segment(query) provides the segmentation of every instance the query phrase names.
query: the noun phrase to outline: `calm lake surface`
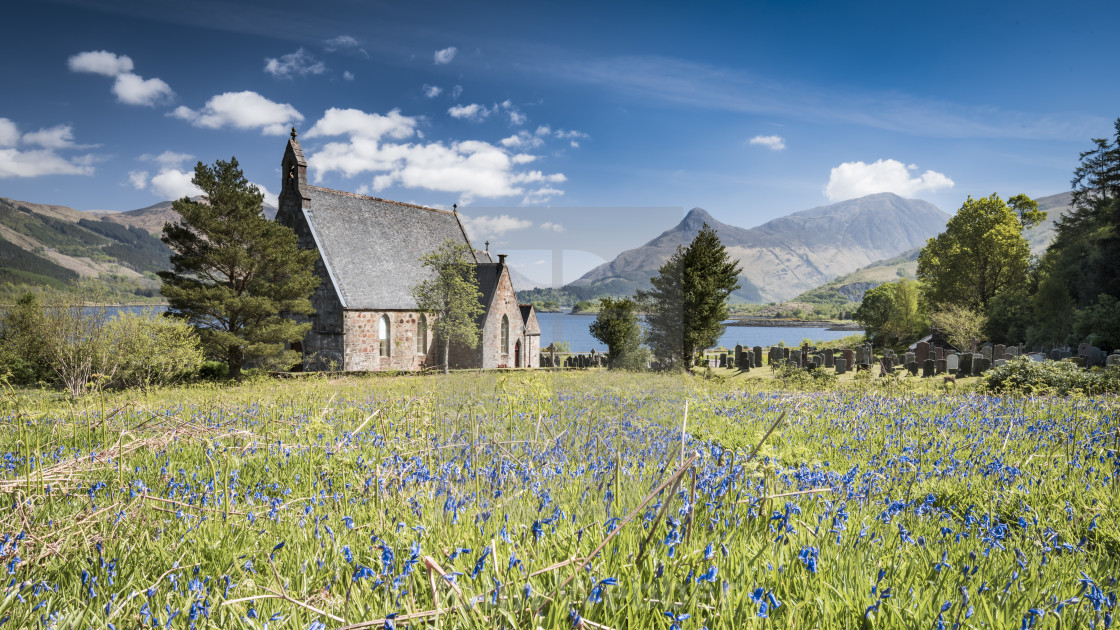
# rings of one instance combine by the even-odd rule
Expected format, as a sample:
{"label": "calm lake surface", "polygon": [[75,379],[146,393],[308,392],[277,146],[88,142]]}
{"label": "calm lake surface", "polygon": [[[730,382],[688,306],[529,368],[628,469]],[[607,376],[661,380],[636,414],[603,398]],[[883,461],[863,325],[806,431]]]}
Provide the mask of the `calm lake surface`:
{"label": "calm lake surface", "polygon": [[[774,327],[728,326],[718,342],[721,347],[732,348],[738,344],[745,346],[770,346],[783,342],[788,346],[799,345],[803,339],[829,341],[854,334],[858,331],[830,331],[823,327]],[[541,328],[540,348],[545,348],[554,341],[568,341],[573,352],[586,353],[592,349],[604,353],[607,347],[590,334],[589,327],[595,319],[595,315],[573,315],[569,313],[538,313],[537,317]],[[120,311],[140,312],[146,307],[125,306],[109,308],[109,316],[114,316]],[[152,308],[157,312],[161,312],[167,308],[161,305]]]}
{"label": "calm lake surface", "polygon": [[[760,327],[728,326],[718,345],[731,349],[738,344],[745,346],[769,346],[784,342],[788,346],[798,345],[804,339],[828,341],[859,333],[855,331],[831,331],[821,327]],[[605,345],[590,335],[589,327],[595,319],[595,315],[574,315],[567,313],[538,313],[537,317],[541,328],[540,348],[544,348],[554,341],[568,341],[573,352],[588,353],[592,348],[601,353],[606,350]]]}

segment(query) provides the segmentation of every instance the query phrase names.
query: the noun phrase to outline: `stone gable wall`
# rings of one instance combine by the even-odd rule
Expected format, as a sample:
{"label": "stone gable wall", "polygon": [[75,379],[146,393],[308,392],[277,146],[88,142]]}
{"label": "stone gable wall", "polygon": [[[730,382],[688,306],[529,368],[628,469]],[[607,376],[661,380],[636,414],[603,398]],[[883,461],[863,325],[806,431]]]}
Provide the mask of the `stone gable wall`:
{"label": "stone gable wall", "polygon": [[[524,335],[524,324],[521,318],[520,310],[507,267],[502,269],[493,300],[483,328],[481,357],[482,363],[481,367],[485,369],[500,368],[512,368],[515,364],[513,353],[517,339],[522,339],[523,353],[522,366],[526,366],[526,359]],[[501,346],[501,323],[503,314],[509,319],[509,353],[503,353]]]}
{"label": "stone gable wall", "polygon": [[[369,311],[347,310],[344,314],[343,336],[345,340],[343,369],[347,371],[417,371],[426,366],[434,365],[438,362],[435,357],[436,346],[432,342],[431,326],[435,318],[428,316],[428,342],[427,353],[421,354],[416,352],[416,337],[418,333],[419,313],[414,311]],[[381,357],[378,325],[382,315],[388,315],[390,320],[390,357]]]}

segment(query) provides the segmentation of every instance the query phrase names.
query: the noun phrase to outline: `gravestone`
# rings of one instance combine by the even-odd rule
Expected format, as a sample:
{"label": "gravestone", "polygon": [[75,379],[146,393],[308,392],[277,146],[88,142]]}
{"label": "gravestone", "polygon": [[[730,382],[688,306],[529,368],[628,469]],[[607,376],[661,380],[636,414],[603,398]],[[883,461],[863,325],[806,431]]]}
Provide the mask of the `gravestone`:
{"label": "gravestone", "polygon": [[847,360],[843,358],[837,358],[835,361],[835,368],[836,374],[841,375],[846,373],[847,364]]}
{"label": "gravestone", "polygon": [[930,344],[924,341],[920,341],[916,344],[915,351],[915,361],[923,365],[930,357]]}
{"label": "gravestone", "polygon": [[831,349],[826,349],[824,352],[824,367],[829,368],[833,368],[835,364],[835,352]]}
{"label": "gravestone", "polygon": [[947,371],[947,363],[946,359],[935,359],[936,367],[936,373],[940,375],[941,374],[945,374]]}
{"label": "gravestone", "polygon": [[843,359],[845,360],[847,369],[851,369],[854,365],[854,351],[851,349],[844,349],[842,352]]}
{"label": "gravestone", "polygon": [[824,364],[823,356],[819,355],[813,355],[812,360],[812,367],[817,368],[821,368]]}
{"label": "gravestone", "polygon": [[994,367],[1000,367],[1007,364],[1007,360],[1002,359],[998,359],[994,361]]}
{"label": "gravestone", "polygon": [[782,349],[781,347],[783,361],[784,360],[789,360],[791,356],[791,349],[787,347],[783,347]]}
{"label": "gravestone", "polygon": [[996,344],[992,350],[992,354],[995,359],[1001,359],[1004,355],[1008,348],[1003,344]]}
{"label": "gravestone", "polygon": [[912,363],[917,361],[916,354],[915,352],[907,352],[904,356],[904,362],[907,364]]}
{"label": "gravestone", "polygon": [[907,363],[906,367],[909,372],[912,376],[918,376],[919,364],[915,361],[909,363]]}
{"label": "gravestone", "polygon": [[968,344],[968,349],[969,353],[975,353],[977,350],[978,340],[975,338],[971,338]]}
{"label": "gravestone", "polygon": [[973,375],[978,376],[986,372],[990,365],[990,360],[980,355],[973,355]]}
{"label": "gravestone", "polygon": [[934,351],[934,357],[936,361],[941,361],[945,359],[945,353],[944,349],[940,347],[936,347]]}
{"label": "gravestone", "polygon": [[993,354],[993,350],[991,346],[986,345],[981,348],[980,353],[982,357],[988,360],[992,360]]}
{"label": "gravestone", "polygon": [[762,367],[762,358],[763,354],[762,351],[762,347],[758,346],[753,346],[754,362],[755,360],[754,367]]}
{"label": "gravestone", "polygon": [[795,349],[790,351],[790,355],[789,360],[794,366],[799,367],[802,365],[801,360],[801,349]]}
{"label": "gravestone", "polygon": [[1114,353],[1107,356],[1106,362],[1106,366],[1111,367],[1120,366],[1120,353]]}
{"label": "gravestone", "polygon": [[1050,360],[1057,361],[1061,359],[1061,351],[1057,349],[1050,350],[1049,356]]}
{"label": "gravestone", "polygon": [[1012,358],[1016,358],[1022,354],[1021,349],[1015,346],[1011,346],[1006,349],[1005,353],[1011,355]]}
{"label": "gravestone", "polygon": [[1027,355],[1032,361],[1037,362],[1043,362],[1047,356],[1041,352],[1036,353],[1031,353]]}
{"label": "gravestone", "polygon": [[954,375],[958,372],[959,358],[956,353],[949,353],[945,359],[946,363],[946,368],[949,373]]}
{"label": "gravestone", "polygon": [[936,367],[936,360],[932,359],[926,359],[922,365],[922,378],[929,378],[934,376]]}
{"label": "gravestone", "polygon": [[966,352],[959,355],[958,370],[958,374],[965,376],[971,376],[973,369],[973,354],[969,352]]}
{"label": "gravestone", "polygon": [[744,357],[744,349],[741,344],[737,344],[734,349],[734,356],[736,365],[740,365],[741,367]]}

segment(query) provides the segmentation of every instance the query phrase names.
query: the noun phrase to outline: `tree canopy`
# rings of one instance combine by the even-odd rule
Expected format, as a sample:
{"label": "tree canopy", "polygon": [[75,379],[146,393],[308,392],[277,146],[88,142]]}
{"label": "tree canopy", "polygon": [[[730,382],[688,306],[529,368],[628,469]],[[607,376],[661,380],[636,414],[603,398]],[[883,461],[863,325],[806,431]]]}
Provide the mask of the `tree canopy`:
{"label": "tree canopy", "polygon": [[859,307],[853,315],[853,319],[862,325],[867,336],[875,343],[881,345],[891,345],[916,339],[928,331],[927,318],[921,307],[918,286],[914,281],[904,278],[898,281],[883,284],[867,291]]}
{"label": "tree canopy", "polygon": [[969,197],[948,223],[944,232],[929,240],[919,254],[917,276],[924,286],[924,293],[932,309],[936,310],[943,304],[955,304],[985,312],[994,296],[1001,291],[1021,288],[1028,280],[1030,245],[1022,235],[1024,219],[1032,224],[1045,218],[1045,213],[1037,211],[1037,203],[1022,195],[1012,197],[1013,206],[1009,206],[996,193],[987,198],[975,199]]}
{"label": "tree canopy", "polygon": [[671,366],[690,370],[696,350],[713,346],[726,328],[722,322],[729,316],[728,299],[731,293],[741,287],[738,277],[741,270],[737,262],[731,258],[715,232],[706,222],[687,248],[680,247],[660,268],[658,276],[651,278],[651,290],[638,292],[637,297],[647,314],[648,339],[655,355]]}
{"label": "tree canopy", "polygon": [[448,240],[435,251],[421,257],[421,263],[433,273],[430,277],[420,282],[411,289],[419,311],[432,315],[434,321],[428,323],[438,343],[442,344],[444,373],[449,371],[450,347],[452,343],[460,343],[472,348],[477,347],[480,335],[477,319],[484,313],[472,251],[466,244]]}
{"label": "tree canopy", "polygon": [[234,158],[229,161],[218,160],[213,166],[197,163],[192,181],[205,195],[200,202],[185,197],[172,204],[181,221],[164,226],[162,240],[172,249],[171,270],[160,273],[163,295],[168,301],[170,314],[184,318],[198,329],[206,353],[227,362],[230,378],[240,378],[243,366],[252,363],[269,366],[289,365],[299,359],[287,346],[302,339],[311,325],[281,315],[310,315],[313,311],[309,297],[319,281],[312,268],[318,254],[313,250],[299,250],[295,233],[289,228],[265,218],[262,212],[263,195],[258,188],[247,181]]}
{"label": "tree canopy", "polygon": [[641,369],[645,353],[641,349],[642,333],[637,310],[637,304],[629,298],[617,298],[604,297],[599,300],[599,311],[595,320],[590,327],[591,335],[609,347],[606,357],[608,369]]}

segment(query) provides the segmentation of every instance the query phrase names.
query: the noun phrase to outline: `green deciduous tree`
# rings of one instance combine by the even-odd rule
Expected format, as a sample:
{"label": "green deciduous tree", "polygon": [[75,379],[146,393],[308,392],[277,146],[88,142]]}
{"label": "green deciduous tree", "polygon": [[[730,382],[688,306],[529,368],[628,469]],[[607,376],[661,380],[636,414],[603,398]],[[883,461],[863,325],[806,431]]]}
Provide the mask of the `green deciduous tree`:
{"label": "green deciduous tree", "polygon": [[1045,213],[1037,211],[1037,204],[1021,194],[1012,198],[1014,208],[1005,203],[996,193],[987,198],[975,199],[969,197],[947,225],[945,231],[928,241],[919,254],[917,275],[923,284],[926,301],[936,309],[951,303],[986,312],[993,297],[1001,291],[1022,288],[1028,280],[1030,245],[1023,236],[1023,220],[1033,223],[1045,219]]}
{"label": "green deciduous tree", "polygon": [[919,299],[919,289],[914,281],[904,278],[898,281],[883,284],[869,290],[864,295],[862,302],[853,315],[853,319],[862,325],[868,337],[875,343],[881,345],[891,345],[906,341],[917,339],[928,331],[927,318]]}
{"label": "green deciduous tree", "polygon": [[931,325],[942,332],[950,344],[959,349],[968,349],[971,340],[979,338],[985,325],[985,319],[982,314],[965,306],[957,304],[948,304],[931,315]]}
{"label": "green deciduous tree", "polygon": [[44,303],[39,294],[28,292],[20,295],[15,304],[7,308],[0,317],[0,371],[8,372],[10,381],[14,384],[27,385],[50,380],[53,376],[49,361],[48,349],[44,341],[46,330]]}
{"label": "green deciduous tree", "polygon": [[695,238],[687,248],[680,247],[659,269],[659,275],[651,279],[652,288],[648,291],[638,291],[637,298],[647,314],[648,338],[655,355],[672,367],[690,369],[697,350],[715,345],[725,328],[723,322],[729,315],[727,300],[732,292],[740,288],[738,263],[730,257],[714,230],[705,223]]}
{"label": "green deciduous tree", "polygon": [[212,167],[197,163],[192,182],[204,192],[204,199],[197,202],[185,197],[172,204],[181,221],[164,226],[162,239],[172,250],[172,270],[160,273],[163,294],[173,315],[183,318],[198,329],[206,353],[228,363],[230,378],[240,378],[242,367],[253,362],[268,367],[290,365],[299,359],[287,344],[301,340],[311,325],[285,317],[281,314],[310,315],[313,311],[309,297],[319,282],[312,269],[318,254],[312,250],[299,250],[295,234],[290,228],[264,218],[262,211],[263,194],[243,176],[235,157],[228,162],[219,160]]}
{"label": "green deciduous tree", "polygon": [[450,347],[452,343],[460,343],[472,348],[477,347],[480,335],[477,319],[484,313],[472,251],[467,245],[448,240],[439,249],[424,256],[420,259],[424,267],[428,268],[433,275],[412,287],[412,294],[419,310],[432,316],[429,325],[438,343],[442,344],[444,373],[449,371]]}
{"label": "green deciduous tree", "polygon": [[638,315],[638,306],[634,301],[628,298],[613,299],[605,296],[599,300],[597,317],[590,327],[591,335],[609,347],[606,357],[608,369],[639,369],[643,366],[646,353],[641,349],[642,331]]}

